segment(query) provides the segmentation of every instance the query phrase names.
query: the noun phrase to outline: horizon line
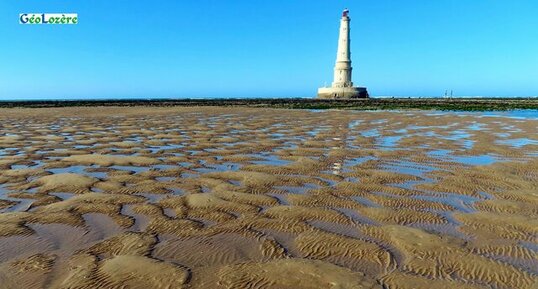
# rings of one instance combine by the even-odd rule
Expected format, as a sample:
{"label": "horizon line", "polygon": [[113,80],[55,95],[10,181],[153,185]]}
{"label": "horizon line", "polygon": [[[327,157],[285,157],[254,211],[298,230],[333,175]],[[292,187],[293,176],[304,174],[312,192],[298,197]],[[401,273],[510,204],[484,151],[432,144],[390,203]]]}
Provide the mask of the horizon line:
{"label": "horizon line", "polygon": [[[193,97],[173,97],[155,96],[153,97],[86,97],[64,98],[24,98],[4,99],[0,99],[0,102],[4,102],[43,101],[90,101],[123,100],[149,100],[147,101],[156,100],[198,100],[237,99],[317,99],[317,97],[296,96],[282,97],[261,96],[237,97],[232,96],[212,97],[207,96]],[[501,99],[520,98],[531,99],[538,98],[538,95],[534,96],[485,96],[481,95],[471,96],[454,96],[450,97],[440,96],[409,96],[387,95],[383,95],[379,96],[370,96],[369,99],[377,99],[375,98],[384,99],[388,98],[403,99],[481,99],[486,99],[490,98],[495,99]]]}

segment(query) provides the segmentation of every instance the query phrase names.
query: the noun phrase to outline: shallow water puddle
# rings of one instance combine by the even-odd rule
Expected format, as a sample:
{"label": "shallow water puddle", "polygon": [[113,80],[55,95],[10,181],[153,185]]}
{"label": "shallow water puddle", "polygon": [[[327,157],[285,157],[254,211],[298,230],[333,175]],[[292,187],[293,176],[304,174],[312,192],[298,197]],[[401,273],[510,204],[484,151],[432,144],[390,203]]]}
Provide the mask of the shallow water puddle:
{"label": "shallow water puddle", "polygon": [[28,226],[35,231],[37,235],[48,243],[50,243],[52,247],[55,251],[62,252],[62,254],[69,255],[78,250],[86,248],[96,241],[100,239],[99,233],[90,231],[80,227],[75,227],[68,225],[56,223],[51,224],[29,224]]}
{"label": "shallow water puddle", "polygon": [[277,199],[279,204],[282,205],[290,205],[290,204],[287,200],[286,196],[282,194],[272,193],[270,193],[266,195],[273,197]]}
{"label": "shallow water puddle", "polygon": [[104,214],[98,213],[88,213],[83,215],[86,225],[90,232],[98,236],[98,239],[105,239],[112,236],[116,235],[125,230],[120,226],[109,216]]}
{"label": "shallow water puddle", "polygon": [[528,145],[538,145],[538,140],[535,140],[527,138],[520,138],[516,139],[511,139],[497,140],[496,143],[507,145],[517,148],[521,148]]}
{"label": "shallow water puddle", "polygon": [[369,129],[371,130],[362,131],[360,134],[365,137],[376,137],[380,136],[380,134],[378,130],[379,129]]}
{"label": "shallow water puddle", "polygon": [[460,155],[453,155],[451,150],[435,150],[427,153],[429,156],[447,161],[451,161],[461,163],[467,165],[471,165],[475,166],[480,165],[489,165],[499,161],[499,159],[493,156],[489,155],[464,156]]}
{"label": "shallow water puddle", "polygon": [[99,166],[80,166],[74,165],[76,166],[71,166],[62,168],[58,168],[48,169],[46,170],[54,174],[71,173],[85,175],[96,178],[101,179],[105,179],[107,178],[107,174],[103,172],[89,172],[85,169],[92,168],[96,168]]}
{"label": "shallow water puddle", "polygon": [[148,202],[152,203],[156,203],[165,198],[169,197],[169,195],[167,194],[160,194],[144,193],[140,193],[142,194],[137,194],[144,197],[148,200]]}
{"label": "shallow water puddle", "polygon": [[9,197],[8,194],[12,192],[6,188],[5,189],[5,185],[1,184],[0,185],[0,200],[4,200],[9,201],[14,203],[6,208],[0,209],[0,213],[19,212],[23,212],[29,210],[31,206],[34,201],[33,199],[25,199]]}
{"label": "shallow water puddle", "polygon": [[[387,164],[382,165],[382,168],[387,171],[399,173],[411,175],[427,179],[424,175],[426,174],[440,169],[435,167],[406,160],[400,161],[392,161]],[[429,180],[424,181],[430,181]]]}
{"label": "shallow water puddle", "polygon": [[57,192],[47,193],[50,195],[51,195],[55,196],[59,198],[63,201],[68,199],[74,196],[76,194],[72,193]]}
{"label": "shallow water puddle", "polygon": [[54,244],[42,238],[37,235],[18,235],[14,236],[10,236],[0,237],[0,263],[6,262],[10,260],[28,257],[29,256],[40,253],[53,251],[55,249]]}
{"label": "shallow water puddle", "polygon": [[131,166],[127,166],[113,165],[115,166],[111,166],[110,168],[123,171],[128,171],[133,173],[136,174],[143,172],[146,172],[152,168],[150,167],[145,167]]}
{"label": "shallow water puddle", "polygon": [[145,215],[136,213],[133,209],[133,205],[123,205],[121,211],[121,215],[132,217],[135,221],[133,225],[128,229],[131,231],[140,232],[144,232],[149,224],[150,220],[150,218]]}
{"label": "shallow water puddle", "polygon": [[177,179],[174,177],[158,177],[154,180],[161,182],[171,182]]}
{"label": "shallow water puddle", "polygon": [[205,163],[203,168],[193,168],[193,170],[202,173],[220,172],[227,171],[237,171],[241,168],[241,164],[230,162],[224,162],[226,163],[218,164],[213,164]]}
{"label": "shallow water puddle", "polygon": [[264,160],[259,160],[251,161],[251,163],[263,165],[278,166],[285,166],[293,162],[287,160],[283,160],[281,159],[276,155],[275,155],[267,153],[261,153],[259,154],[252,154],[246,155],[251,157],[260,158]]}
{"label": "shallow water puddle", "polygon": [[378,208],[381,207],[380,205],[372,201],[367,198],[359,196],[351,196],[350,198],[359,203],[365,206],[370,207]]}

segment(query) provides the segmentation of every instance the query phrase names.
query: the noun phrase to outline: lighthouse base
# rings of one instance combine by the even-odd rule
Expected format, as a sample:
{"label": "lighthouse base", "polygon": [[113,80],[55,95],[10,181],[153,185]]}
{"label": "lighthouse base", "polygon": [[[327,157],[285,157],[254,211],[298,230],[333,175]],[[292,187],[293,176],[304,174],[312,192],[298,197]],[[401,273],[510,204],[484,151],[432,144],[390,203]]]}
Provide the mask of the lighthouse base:
{"label": "lighthouse base", "polygon": [[318,89],[318,98],[323,99],[341,99],[362,98],[368,98],[369,96],[366,87],[324,87]]}

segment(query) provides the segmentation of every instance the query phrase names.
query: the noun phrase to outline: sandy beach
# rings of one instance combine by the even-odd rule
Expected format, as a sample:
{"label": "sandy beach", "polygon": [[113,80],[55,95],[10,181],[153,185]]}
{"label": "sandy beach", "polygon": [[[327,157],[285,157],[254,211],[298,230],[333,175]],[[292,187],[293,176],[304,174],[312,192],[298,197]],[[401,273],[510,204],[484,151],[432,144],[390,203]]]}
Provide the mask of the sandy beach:
{"label": "sandy beach", "polygon": [[300,110],[236,107],[72,107],[0,109],[0,288],[331,288],[335,289],[360,288],[538,288],[538,117],[506,112],[446,112],[411,110],[392,111]]}

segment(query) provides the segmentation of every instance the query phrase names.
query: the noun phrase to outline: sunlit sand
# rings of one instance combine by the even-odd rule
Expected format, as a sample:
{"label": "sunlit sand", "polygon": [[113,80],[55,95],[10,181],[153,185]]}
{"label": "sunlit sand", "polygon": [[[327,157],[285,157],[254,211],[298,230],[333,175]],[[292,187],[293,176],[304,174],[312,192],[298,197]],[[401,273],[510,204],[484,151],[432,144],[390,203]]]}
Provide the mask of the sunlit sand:
{"label": "sunlit sand", "polygon": [[467,288],[536,288],[538,283],[538,117],[508,113],[466,113],[419,111],[324,111],[201,107],[147,108],[90,108],[0,109],[0,288]]}

